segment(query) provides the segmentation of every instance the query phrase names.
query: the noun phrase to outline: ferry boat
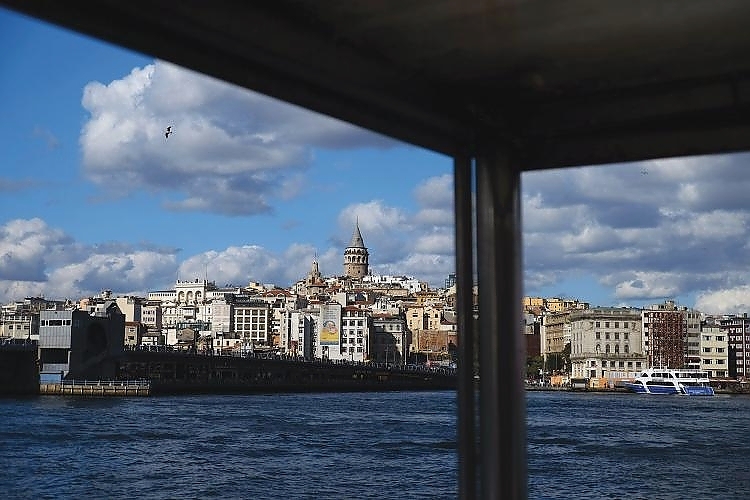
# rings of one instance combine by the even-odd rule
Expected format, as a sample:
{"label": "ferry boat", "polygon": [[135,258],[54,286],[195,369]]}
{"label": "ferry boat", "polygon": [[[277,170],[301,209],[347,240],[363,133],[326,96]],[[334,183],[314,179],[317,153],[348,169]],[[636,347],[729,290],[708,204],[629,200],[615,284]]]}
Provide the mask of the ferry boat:
{"label": "ferry boat", "polygon": [[709,382],[708,373],[701,370],[689,369],[649,368],[643,372],[632,381],[624,383],[624,387],[631,392],[642,394],[670,394],[700,396],[714,396],[714,391]]}

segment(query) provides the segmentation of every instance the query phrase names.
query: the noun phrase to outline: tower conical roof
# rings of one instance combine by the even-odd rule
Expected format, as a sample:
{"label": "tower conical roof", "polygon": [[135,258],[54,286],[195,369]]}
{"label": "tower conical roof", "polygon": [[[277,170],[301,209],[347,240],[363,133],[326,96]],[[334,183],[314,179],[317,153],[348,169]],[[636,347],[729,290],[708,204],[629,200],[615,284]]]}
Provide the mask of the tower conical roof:
{"label": "tower conical roof", "polygon": [[348,248],[365,248],[362,236],[357,221],[355,228],[351,241]]}

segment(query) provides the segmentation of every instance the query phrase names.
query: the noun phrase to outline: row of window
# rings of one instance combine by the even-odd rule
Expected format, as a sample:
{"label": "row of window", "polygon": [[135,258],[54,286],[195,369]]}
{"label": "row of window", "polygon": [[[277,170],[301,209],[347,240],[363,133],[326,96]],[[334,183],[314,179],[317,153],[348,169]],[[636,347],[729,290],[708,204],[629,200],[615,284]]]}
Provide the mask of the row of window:
{"label": "row of window", "polygon": [[[355,332],[354,331],[344,330],[341,334],[345,337],[350,336],[354,336]],[[360,337],[364,336],[364,332],[361,330],[357,330],[356,333],[356,337]],[[300,333],[304,333],[301,330]]]}
{"label": "row of window", "polygon": [[[610,361],[609,364],[606,360],[602,360],[602,368],[617,368],[615,367],[621,368],[625,368],[626,362],[624,361]],[[633,368],[633,361],[627,361],[627,366],[628,370]],[[641,362],[636,362],[635,365],[636,369],[641,369]],[[595,360],[594,362],[593,360],[591,366],[596,366]]]}
{"label": "row of window", "polygon": [[[620,339],[620,332],[605,332],[605,340],[609,340],[611,339],[611,335],[613,335],[615,341]],[[629,333],[627,332],[623,332],[623,340],[629,340]],[[597,331],[596,333],[595,331],[595,336],[596,340],[601,340],[601,333]]]}
{"label": "row of window", "polygon": [[[342,338],[342,344],[346,344],[348,339],[348,343],[350,344],[354,344],[355,343],[355,339],[353,338],[347,338],[349,339],[344,338],[343,340]],[[357,338],[356,341],[357,344],[363,344],[363,338]]]}
{"label": "row of window", "polygon": [[343,319],[342,321],[342,325],[345,326],[364,326],[364,320],[351,320]]}
{"label": "row of window", "polygon": [[[602,323],[604,324],[604,328],[610,328],[610,324],[613,323],[615,329],[616,328],[620,328],[620,323],[622,323],[622,327],[624,328],[628,328],[628,322],[624,321],[622,322],[616,321],[612,322],[608,321],[600,322],[601,321],[596,321],[595,323],[595,327],[600,328]],[[630,322],[630,328],[636,328],[636,323],[634,322]]]}
{"label": "row of window", "polygon": [[[619,354],[620,350],[620,348],[619,344],[615,344],[614,347],[614,352],[615,354]],[[623,349],[623,353],[628,354],[629,352],[629,346],[624,344]],[[605,347],[605,353],[610,353],[611,349],[610,344],[606,344]],[[601,352],[601,347],[598,343],[596,346],[596,352],[599,353]]]}
{"label": "row of window", "polygon": [[52,319],[48,320],[41,320],[40,322],[40,326],[70,326],[71,324],[71,320],[69,319]]}
{"label": "row of window", "polygon": [[[606,360],[602,360],[602,367],[605,368],[607,367],[612,368],[618,367],[623,368],[627,365],[627,369],[632,369],[634,361],[626,361],[628,362],[620,361],[610,361],[609,364]],[[642,366],[642,361],[635,361],[635,369],[640,370]],[[597,360],[590,360],[589,365],[591,367],[597,367]]]}

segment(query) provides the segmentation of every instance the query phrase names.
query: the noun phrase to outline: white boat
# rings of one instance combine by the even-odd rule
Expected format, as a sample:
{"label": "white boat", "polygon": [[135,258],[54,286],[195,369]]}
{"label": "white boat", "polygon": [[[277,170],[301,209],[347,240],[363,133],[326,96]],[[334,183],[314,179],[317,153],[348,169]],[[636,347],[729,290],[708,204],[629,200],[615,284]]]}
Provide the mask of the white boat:
{"label": "white boat", "polygon": [[623,384],[625,388],[631,392],[642,394],[674,394],[704,396],[714,396],[714,391],[709,382],[708,372],[692,369],[649,368],[643,372],[633,380]]}

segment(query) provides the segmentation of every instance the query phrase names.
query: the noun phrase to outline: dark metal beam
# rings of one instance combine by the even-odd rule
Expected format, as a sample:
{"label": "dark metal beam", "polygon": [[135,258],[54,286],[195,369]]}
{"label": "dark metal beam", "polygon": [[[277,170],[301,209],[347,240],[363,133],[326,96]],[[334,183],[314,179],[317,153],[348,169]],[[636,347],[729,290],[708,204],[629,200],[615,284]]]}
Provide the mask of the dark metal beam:
{"label": "dark metal beam", "polygon": [[477,240],[479,288],[479,323],[480,395],[479,412],[481,476],[481,497],[487,499],[525,500],[527,494],[526,427],[526,409],[523,376],[525,349],[521,336],[521,254],[520,169],[511,150],[488,142],[477,158]]}
{"label": "dark metal beam", "polygon": [[459,497],[463,500],[473,500],[477,496],[478,473],[476,459],[478,452],[476,445],[476,397],[474,373],[476,331],[473,313],[473,279],[474,275],[473,256],[474,227],[473,218],[472,159],[465,155],[454,159],[454,195],[456,266],[456,310],[462,312],[458,315],[457,322],[459,359],[458,368],[458,426],[459,478]]}

